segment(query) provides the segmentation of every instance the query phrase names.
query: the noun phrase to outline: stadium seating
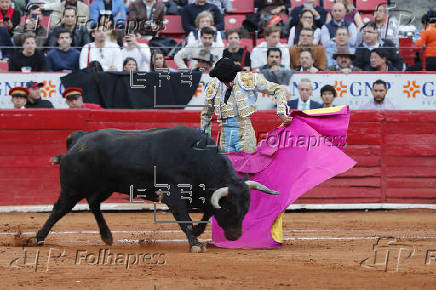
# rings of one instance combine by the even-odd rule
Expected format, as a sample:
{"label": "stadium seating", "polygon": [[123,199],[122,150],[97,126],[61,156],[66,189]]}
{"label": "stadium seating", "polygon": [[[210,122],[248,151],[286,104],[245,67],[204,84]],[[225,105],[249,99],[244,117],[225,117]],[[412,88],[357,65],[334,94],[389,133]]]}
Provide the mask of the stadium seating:
{"label": "stadium seating", "polygon": [[245,20],[246,16],[245,14],[232,14],[230,15],[225,15],[224,18],[225,26],[225,30],[230,29],[237,29],[241,27],[242,27],[242,22]]}
{"label": "stadium seating", "polygon": [[233,8],[233,10],[229,11],[226,12],[229,14],[237,14],[250,13],[254,13],[254,0],[230,0]]}
{"label": "stadium seating", "polygon": [[386,0],[356,0],[356,6],[357,10],[361,12],[363,11],[367,11],[367,12],[371,11],[372,12],[378,4],[382,3],[386,3]]}
{"label": "stadium seating", "polygon": [[0,63],[0,72],[8,72],[9,70],[9,66],[7,61],[5,61],[1,60]]}
{"label": "stadium seating", "polygon": [[169,68],[178,69],[178,67],[173,59],[167,59],[165,60]]}
{"label": "stadium seating", "polygon": [[400,38],[399,41],[399,52],[401,55],[405,63],[409,65],[413,65],[414,63],[414,59],[416,52],[420,50],[420,48],[416,47],[414,43],[412,38]]}
{"label": "stadium seating", "polygon": [[164,18],[164,29],[159,33],[166,35],[177,35],[182,36],[180,35],[185,35],[186,33],[182,26],[181,20],[181,16],[179,15],[165,15]]}
{"label": "stadium seating", "polygon": [[[304,2],[304,0],[291,0],[291,9],[296,8],[294,7],[301,6]],[[316,5],[318,5],[321,3],[319,2],[321,1],[317,0],[315,2]],[[326,1],[328,0],[323,0]]]}
{"label": "stadium seating", "polygon": [[324,9],[331,9],[332,5],[333,7],[334,1],[335,0],[324,0],[323,5]]}

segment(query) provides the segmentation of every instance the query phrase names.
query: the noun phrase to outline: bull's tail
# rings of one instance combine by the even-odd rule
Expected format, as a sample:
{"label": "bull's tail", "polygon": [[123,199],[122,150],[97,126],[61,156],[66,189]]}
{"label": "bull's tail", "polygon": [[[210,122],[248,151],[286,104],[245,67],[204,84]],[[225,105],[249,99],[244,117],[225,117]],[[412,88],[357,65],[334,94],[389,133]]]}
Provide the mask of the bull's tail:
{"label": "bull's tail", "polygon": [[64,155],[63,154],[59,154],[59,155],[52,156],[50,159],[50,161],[52,165],[59,164],[60,164],[61,160]]}

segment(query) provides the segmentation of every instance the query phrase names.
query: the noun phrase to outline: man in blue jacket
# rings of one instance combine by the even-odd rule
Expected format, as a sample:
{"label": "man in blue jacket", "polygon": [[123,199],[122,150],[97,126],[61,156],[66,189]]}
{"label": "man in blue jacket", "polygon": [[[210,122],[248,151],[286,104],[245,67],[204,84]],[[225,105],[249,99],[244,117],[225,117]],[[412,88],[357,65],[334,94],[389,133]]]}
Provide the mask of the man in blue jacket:
{"label": "man in blue jacket", "polygon": [[125,27],[126,19],[126,11],[122,0],[94,0],[90,6],[90,23],[92,28],[98,23],[99,17],[102,11],[112,11],[112,15],[114,19],[114,24],[117,28],[121,28]]}

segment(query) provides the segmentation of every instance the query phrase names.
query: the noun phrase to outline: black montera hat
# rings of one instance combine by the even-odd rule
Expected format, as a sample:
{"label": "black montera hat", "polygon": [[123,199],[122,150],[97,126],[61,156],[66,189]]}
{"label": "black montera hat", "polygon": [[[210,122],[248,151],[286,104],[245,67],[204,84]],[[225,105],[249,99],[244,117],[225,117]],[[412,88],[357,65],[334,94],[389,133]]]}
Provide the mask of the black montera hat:
{"label": "black montera hat", "polygon": [[216,77],[222,82],[232,82],[235,78],[238,72],[243,70],[241,66],[239,65],[235,65],[232,59],[223,57],[219,60],[215,65],[213,69],[209,72],[210,77]]}

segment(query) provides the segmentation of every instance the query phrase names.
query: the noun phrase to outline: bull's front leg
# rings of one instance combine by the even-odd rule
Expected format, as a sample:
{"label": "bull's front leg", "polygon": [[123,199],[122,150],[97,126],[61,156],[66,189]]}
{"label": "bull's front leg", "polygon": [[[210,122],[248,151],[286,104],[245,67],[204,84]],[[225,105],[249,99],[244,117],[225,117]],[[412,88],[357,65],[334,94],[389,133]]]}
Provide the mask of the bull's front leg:
{"label": "bull's front leg", "polygon": [[197,237],[204,233],[206,227],[208,223],[206,223],[210,218],[213,214],[212,215],[212,211],[208,211],[206,208],[205,211],[201,220],[203,222],[193,226],[193,235]]}
{"label": "bull's front leg", "polygon": [[190,251],[195,253],[202,252],[206,252],[206,246],[199,242],[197,238],[193,232],[193,227],[192,220],[189,215],[187,205],[185,200],[180,199],[180,195],[177,194],[177,192],[171,192],[170,196],[164,195],[163,202],[166,203],[169,208],[173,214],[175,219],[179,224],[182,230],[186,234],[190,247]]}

